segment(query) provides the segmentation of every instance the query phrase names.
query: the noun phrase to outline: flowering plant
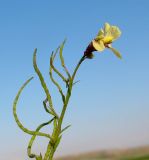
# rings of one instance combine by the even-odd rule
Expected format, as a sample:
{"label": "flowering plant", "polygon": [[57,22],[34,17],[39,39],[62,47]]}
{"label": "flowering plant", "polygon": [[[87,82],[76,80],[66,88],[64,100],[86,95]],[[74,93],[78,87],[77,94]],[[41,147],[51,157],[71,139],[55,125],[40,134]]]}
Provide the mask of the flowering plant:
{"label": "flowering plant", "polygon": [[[44,78],[37,65],[36,59],[37,49],[34,50],[33,59],[33,65],[34,69],[38,76],[41,83],[41,85],[45,93],[46,98],[43,101],[43,106],[45,110],[51,117],[51,119],[47,122],[43,123],[38,126],[36,130],[30,130],[23,126],[18,117],[16,111],[17,103],[19,99],[21,93],[26,86],[33,78],[34,77],[32,77],[25,82],[18,92],[14,100],[13,107],[13,114],[16,122],[20,129],[24,131],[26,133],[31,135],[32,136],[29,142],[27,150],[28,155],[30,158],[34,158],[37,160],[53,160],[53,157],[56,150],[61,140],[63,132],[71,126],[69,125],[62,129],[62,125],[64,117],[72,91],[76,74],[79,68],[83,61],[89,58],[93,58],[93,53],[94,51],[98,51],[100,52],[107,48],[111,49],[116,56],[120,58],[122,58],[120,54],[116,49],[112,48],[111,43],[119,37],[121,33],[118,27],[114,26],[111,26],[107,23],[105,23],[104,29],[101,29],[98,34],[89,44],[81,58],[75,68],[72,74],[70,74],[65,64],[65,63],[63,55],[63,50],[65,43],[65,41],[59,46],[55,52],[52,52],[50,59],[50,63],[49,74],[51,80],[58,90],[62,99],[63,104],[60,116],[56,112],[53,104],[51,95],[46,83],[45,82]],[[49,142],[44,157],[41,153],[39,154],[32,153],[32,147],[35,140],[37,136],[43,136],[47,138]],[[66,77],[55,67],[54,62],[55,58],[58,53],[59,53],[59,57],[61,62],[61,65],[66,73],[67,77]],[[59,84],[54,78],[53,76],[53,72],[59,76],[63,81],[66,85],[66,86],[67,91],[65,95],[62,88]],[[53,124],[53,130],[51,134],[44,133],[40,131],[42,127],[52,124]]]}

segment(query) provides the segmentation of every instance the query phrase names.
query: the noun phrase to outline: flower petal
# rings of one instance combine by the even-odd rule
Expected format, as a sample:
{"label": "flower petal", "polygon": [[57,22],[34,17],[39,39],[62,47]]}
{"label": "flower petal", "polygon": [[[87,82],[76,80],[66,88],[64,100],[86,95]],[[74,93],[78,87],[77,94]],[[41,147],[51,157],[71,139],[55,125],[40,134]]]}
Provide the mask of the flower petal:
{"label": "flower petal", "polygon": [[99,29],[101,30],[99,31],[97,36],[101,36],[105,34],[104,33],[103,29]]}
{"label": "flower petal", "polygon": [[106,34],[107,33],[108,33],[111,27],[109,23],[105,23],[104,28],[105,36]]}
{"label": "flower petal", "polygon": [[120,53],[118,53],[120,52],[116,50],[116,49],[109,46],[109,50],[110,48],[114,54],[119,58],[122,59],[122,57]]}
{"label": "flower petal", "polygon": [[100,29],[97,35],[96,40],[102,40],[100,39],[104,38],[104,32],[102,28],[101,31]]}
{"label": "flower petal", "polygon": [[112,43],[113,39],[113,37],[111,36],[105,36],[103,39],[104,44],[108,44]]}
{"label": "flower petal", "polygon": [[102,51],[106,48],[105,47],[102,41],[98,41],[98,42],[94,40],[92,42],[94,48],[98,51]]}
{"label": "flower petal", "polygon": [[113,40],[116,40],[119,36],[120,38],[121,33],[120,29],[118,27],[114,26],[113,25],[110,29],[111,35],[113,38]]}

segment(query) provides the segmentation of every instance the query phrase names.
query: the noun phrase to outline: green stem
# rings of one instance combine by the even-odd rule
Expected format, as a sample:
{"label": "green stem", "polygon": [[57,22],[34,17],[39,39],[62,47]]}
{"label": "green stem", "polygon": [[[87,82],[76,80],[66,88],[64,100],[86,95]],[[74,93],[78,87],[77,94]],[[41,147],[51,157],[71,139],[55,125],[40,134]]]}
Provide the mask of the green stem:
{"label": "green stem", "polygon": [[83,55],[77,65],[73,73],[72,78],[72,82],[74,80],[76,73],[78,70],[81,64],[85,59],[86,57],[87,56]]}
{"label": "green stem", "polygon": [[87,57],[83,56],[78,63],[74,71],[71,80],[70,78],[70,83],[69,84],[67,93],[64,106],[63,107],[60,117],[59,122],[59,126],[61,130],[61,128],[62,123],[66,110],[69,100],[69,99],[71,95],[72,88],[74,79],[77,72],[81,64],[85,59]]}
{"label": "green stem", "polygon": [[53,146],[49,143],[51,142],[49,142],[45,156],[43,160],[53,160],[54,150]]}
{"label": "green stem", "polygon": [[[83,56],[79,61],[73,73],[72,78],[71,78],[69,83],[67,92],[64,105],[63,104],[63,108],[59,119],[58,120],[58,125],[56,129],[56,132],[53,132],[51,138],[52,136],[52,140],[54,136],[54,143],[51,143],[51,139],[47,147],[47,150],[44,157],[44,160],[53,160],[54,153],[56,149],[55,146],[57,142],[60,137],[59,137],[61,133],[61,128],[64,116],[66,111],[70,96],[71,96],[71,94],[74,78],[75,80],[75,76],[81,64],[85,59],[87,57]],[[57,144],[56,148],[58,146]]]}

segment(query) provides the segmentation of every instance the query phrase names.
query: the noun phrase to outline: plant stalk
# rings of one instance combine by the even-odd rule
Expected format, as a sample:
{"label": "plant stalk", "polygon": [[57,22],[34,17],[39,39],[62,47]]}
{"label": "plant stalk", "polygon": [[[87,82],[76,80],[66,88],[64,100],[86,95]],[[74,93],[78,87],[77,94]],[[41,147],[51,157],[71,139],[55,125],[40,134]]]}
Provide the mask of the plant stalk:
{"label": "plant stalk", "polygon": [[52,134],[53,142],[51,142],[51,139],[47,147],[47,152],[46,150],[45,156],[43,160],[53,160],[53,158],[55,151],[57,147],[56,144],[61,133],[61,129],[64,117],[68,104],[70,98],[73,85],[73,84],[75,77],[76,74],[80,66],[85,59],[87,57],[85,56],[86,55],[82,56],[77,65],[75,68],[75,69],[72,76],[69,80],[69,83],[67,93],[65,99],[65,103],[64,103],[62,111],[60,116],[58,120],[58,124],[56,128],[54,128],[55,132],[54,130]]}

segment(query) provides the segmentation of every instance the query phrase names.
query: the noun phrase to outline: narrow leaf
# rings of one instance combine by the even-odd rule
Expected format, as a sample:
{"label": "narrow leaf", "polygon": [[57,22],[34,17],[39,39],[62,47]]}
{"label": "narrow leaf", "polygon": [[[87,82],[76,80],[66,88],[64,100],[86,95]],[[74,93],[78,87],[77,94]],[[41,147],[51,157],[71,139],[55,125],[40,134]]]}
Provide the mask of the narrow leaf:
{"label": "narrow leaf", "polygon": [[19,128],[26,133],[32,135],[44,136],[45,137],[50,138],[52,137],[48,134],[43,133],[30,130],[23,126],[23,125],[20,121],[17,115],[17,114],[16,110],[18,101],[21,94],[23,90],[26,86],[33,78],[32,76],[31,78],[26,81],[22,86],[18,92],[15,98],[13,105],[13,114],[16,122]]}
{"label": "narrow leaf", "polygon": [[61,130],[61,133],[68,129],[68,128],[72,126],[70,125],[67,126]]}
{"label": "narrow leaf", "polygon": [[63,49],[66,42],[66,39],[65,39],[60,47],[60,51],[59,56],[60,54],[61,65],[64,66],[65,65],[63,56],[62,52],[63,54]]}
{"label": "narrow leaf", "polygon": [[53,115],[58,117],[58,116],[53,107],[52,100],[49,90],[46,84],[42,74],[39,69],[37,65],[36,59],[37,49],[35,49],[33,55],[33,65],[34,69],[38,76],[42,86],[44,90],[48,100],[50,107],[51,112]]}
{"label": "narrow leaf", "polygon": [[71,78],[71,76],[66,66],[65,65],[64,59],[63,56],[63,49],[66,42],[66,38],[61,45],[60,48],[59,57],[60,55],[61,64],[64,69],[66,73],[69,78],[70,80]]}

